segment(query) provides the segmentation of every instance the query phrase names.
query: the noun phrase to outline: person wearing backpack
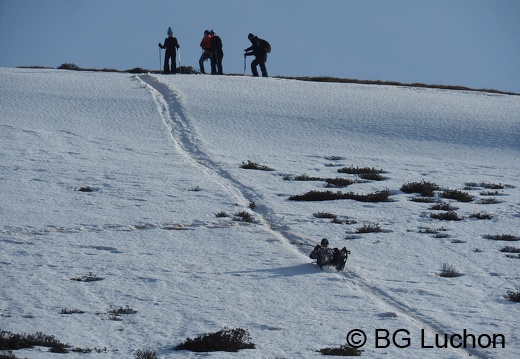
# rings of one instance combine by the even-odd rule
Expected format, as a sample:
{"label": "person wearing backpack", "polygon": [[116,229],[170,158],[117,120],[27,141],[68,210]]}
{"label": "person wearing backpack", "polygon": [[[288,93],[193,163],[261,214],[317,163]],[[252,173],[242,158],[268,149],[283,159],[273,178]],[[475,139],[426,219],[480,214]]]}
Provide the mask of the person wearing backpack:
{"label": "person wearing backpack", "polygon": [[[173,32],[170,26],[167,31],[168,37],[164,40],[164,45],[160,43],[158,46],[162,49],[166,49],[165,53],[164,66],[164,74],[174,74],[177,72],[176,63],[176,50],[180,48],[177,38],[173,37]],[[171,69],[169,63],[171,60]]]}
{"label": "person wearing backpack", "polygon": [[210,30],[211,40],[211,49],[212,53],[211,64],[211,73],[216,74],[223,75],[222,60],[224,55],[223,50],[223,46],[221,38],[214,32],[216,31]]}
{"label": "person wearing backpack", "polygon": [[266,66],[265,64],[267,60],[267,55],[271,50],[271,46],[267,41],[260,38],[249,32],[248,38],[252,44],[251,46],[244,50],[245,52],[244,57],[253,55],[255,58],[251,63],[251,69],[253,76],[258,77],[259,75],[257,70],[257,66],[259,66],[261,70],[263,77],[268,77]]}

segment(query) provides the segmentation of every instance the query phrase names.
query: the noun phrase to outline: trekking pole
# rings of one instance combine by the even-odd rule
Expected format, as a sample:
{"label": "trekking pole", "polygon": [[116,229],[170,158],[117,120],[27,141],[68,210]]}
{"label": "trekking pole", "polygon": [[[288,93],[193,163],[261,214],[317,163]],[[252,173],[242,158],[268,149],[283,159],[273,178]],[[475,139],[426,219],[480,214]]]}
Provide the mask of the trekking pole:
{"label": "trekking pole", "polygon": [[162,52],[160,46],[159,48],[159,54],[160,64],[159,73],[161,73],[162,65]]}
{"label": "trekking pole", "polygon": [[244,76],[246,76],[246,55],[244,55]]}
{"label": "trekking pole", "polygon": [[180,48],[178,48],[178,68],[180,71],[178,72],[182,73],[181,64],[181,59]]}

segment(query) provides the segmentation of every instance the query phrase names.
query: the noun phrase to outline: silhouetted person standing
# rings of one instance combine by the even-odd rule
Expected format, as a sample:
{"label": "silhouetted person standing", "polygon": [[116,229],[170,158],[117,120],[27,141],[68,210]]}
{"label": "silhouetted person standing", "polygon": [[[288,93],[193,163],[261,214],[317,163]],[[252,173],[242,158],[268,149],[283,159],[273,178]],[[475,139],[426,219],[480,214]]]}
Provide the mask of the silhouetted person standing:
{"label": "silhouetted person standing", "polygon": [[221,38],[212,30],[210,31],[211,39],[211,49],[212,53],[211,68],[211,74],[217,74],[222,75],[223,73],[222,62],[224,54],[223,51],[223,46]]}
{"label": "silhouetted person standing", "polygon": [[[164,74],[174,74],[177,72],[176,59],[176,52],[180,47],[177,38],[173,37],[173,33],[171,27],[169,27],[167,32],[168,36],[165,40],[163,44],[159,43],[159,47],[162,49],[166,49],[165,53],[164,68]],[[171,60],[171,69],[169,63]]]}
{"label": "silhouetted person standing", "polygon": [[261,70],[263,77],[268,77],[266,67],[267,55],[271,50],[270,44],[265,40],[259,38],[253,34],[249,32],[248,38],[252,44],[251,46],[244,50],[245,52],[244,56],[249,56],[254,55],[255,59],[251,63],[251,68],[253,76],[259,76],[257,69],[257,66],[259,66]]}

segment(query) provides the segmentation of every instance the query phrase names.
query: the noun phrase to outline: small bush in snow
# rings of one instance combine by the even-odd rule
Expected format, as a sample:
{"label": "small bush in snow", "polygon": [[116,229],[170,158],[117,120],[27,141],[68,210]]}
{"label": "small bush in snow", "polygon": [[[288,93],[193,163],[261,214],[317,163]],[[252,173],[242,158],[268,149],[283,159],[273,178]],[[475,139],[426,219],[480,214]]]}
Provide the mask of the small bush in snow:
{"label": "small bush in snow", "polygon": [[140,349],[136,351],[134,358],[137,359],[158,359],[157,353],[155,351],[149,350],[142,350]]}
{"label": "small bush in snow", "polygon": [[337,172],[342,173],[353,174],[362,175],[375,174],[379,174],[384,172],[382,169],[378,170],[374,168],[364,167],[363,168],[350,166],[351,167],[344,167],[337,170]]}
{"label": "small bush in snow", "polygon": [[460,202],[471,202],[473,199],[472,195],[471,197],[467,192],[464,192],[459,190],[445,189],[444,191],[440,193],[440,196],[444,198],[456,200]]}
{"label": "small bush in snow", "polygon": [[520,302],[520,291],[518,291],[508,290],[507,294],[505,297],[507,300],[515,302]]}
{"label": "small bush in snow", "polygon": [[216,215],[216,217],[222,218],[223,217],[229,217],[229,216],[225,211],[221,211],[220,213],[219,211]]}
{"label": "small bush in snow", "polygon": [[431,218],[449,221],[459,221],[463,220],[463,218],[458,216],[458,215],[456,212],[452,211],[447,211],[449,212],[437,213],[432,213],[430,216]]}
{"label": "small bush in snow", "polygon": [[460,274],[458,270],[452,265],[450,264],[444,263],[442,267],[441,271],[439,274],[439,276],[444,277],[456,277],[460,276]]}
{"label": "small bush in snow", "polygon": [[420,182],[413,182],[404,184],[400,189],[402,192],[409,193],[418,193],[424,197],[434,197],[434,191],[439,190],[439,186],[436,183],[425,181],[424,180]]}
{"label": "small bush in snow", "polygon": [[379,223],[374,223],[376,224],[366,224],[361,227],[356,229],[357,233],[378,233],[383,231],[380,226]]}
{"label": "small bush in snow", "polygon": [[253,162],[248,160],[247,162],[242,162],[242,165],[241,163],[240,168],[245,169],[249,169],[267,171],[273,171],[275,170],[267,166],[258,164],[259,163]]}
{"label": "small bush in snow", "polygon": [[459,209],[456,207],[452,206],[450,202],[439,202],[429,208],[432,210],[453,211]]}
{"label": "small bush in snow", "polygon": [[245,211],[241,211],[243,212],[236,213],[235,216],[234,220],[243,222],[252,223],[254,222],[254,220],[251,214]]}
{"label": "small bush in snow", "polygon": [[329,178],[325,179],[326,183],[327,183],[327,187],[340,188],[346,187],[357,182],[358,181],[346,178],[342,178],[336,177],[338,178]]}
{"label": "small bush in snow", "polygon": [[362,350],[345,345],[343,346],[338,347],[340,348],[325,348],[318,350],[322,355],[339,356],[360,356],[362,352]]}
{"label": "small bush in snow", "polygon": [[78,65],[71,63],[64,63],[58,67],[58,69],[75,70],[80,70],[80,67]]}
{"label": "small bush in snow", "polygon": [[249,332],[243,328],[230,329],[226,327],[223,330],[213,333],[202,335],[193,339],[189,338],[184,342],[173,348],[176,350],[187,350],[195,352],[212,352],[216,351],[237,352],[243,349],[255,349],[255,344],[251,343],[251,338]]}
{"label": "small bush in snow", "polygon": [[486,239],[494,240],[499,241],[519,241],[520,239],[520,237],[519,237],[512,235],[506,234],[503,234],[499,235],[484,235],[483,237]]}
{"label": "small bush in snow", "polygon": [[473,214],[468,217],[478,219],[483,219],[488,220],[493,218],[494,217],[490,214],[477,212]]}
{"label": "small bush in snow", "polygon": [[314,217],[319,218],[334,219],[338,217],[334,214],[327,212],[318,212],[313,214]]}
{"label": "small bush in snow", "polygon": [[60,314],[81,314],[85,313],[85,312],[78,309],[72,309],[70,310],[65,308],[60,311]]}
{"label": "small bush in snow", "polygon": [[90,272],[88,275],[82,277],[78,277],[70,278],[70,280],[82,282],[89,282],[100,281],[104,279],[105,278],[99,277],[97,275]]}
{"label": "small bush in snow", "polygon": [[506,246],[499,250],[502,252],[511,253],[520,253],[520,248],[510,246]]}
{"label": "small bush in snow", "polygon": [[127,305],[125,308],[121,307],[117,309],[111,309],[106,312],[113,315],[123,315],[134,314],[138,312]]}
{"label": "small bush in snow", "polygon": [[489,197],[491,198],[483,198],[477,201],[477,204],[495,204],[500,203],[500,201],[493,197]]}

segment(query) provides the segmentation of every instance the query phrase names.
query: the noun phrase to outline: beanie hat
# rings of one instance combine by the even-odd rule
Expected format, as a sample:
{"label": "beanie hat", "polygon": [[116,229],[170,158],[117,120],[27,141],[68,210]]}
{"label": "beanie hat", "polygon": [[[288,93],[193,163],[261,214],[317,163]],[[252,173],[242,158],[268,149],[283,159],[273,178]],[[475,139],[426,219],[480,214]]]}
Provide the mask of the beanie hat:
{"label": "beanie hat", "polygon": [[248,39],[254,38],[256,36],[254,34],[250,33],[248,35]]}
{"label": "beanie hat", "polygon": [[204,33],[206,35],[210,33],[209,30],[205,30]]}
{"label": "beanie hat", "polygon": [[216,34],[215,33],[215,31],[214,30],[210,30],[209,34],[212,35]]}
{"label": "beanie hat", "polygon": [[321,245],[323,246],[327,245],[327,247],[329,243],[327,239],[325,238],[324,237],[321,241]]}
{"label": "beanie hat", "polygon": [[169,27],[167,33],[169,35],[173,34],[173,32],[171,28],[172,27]]}

